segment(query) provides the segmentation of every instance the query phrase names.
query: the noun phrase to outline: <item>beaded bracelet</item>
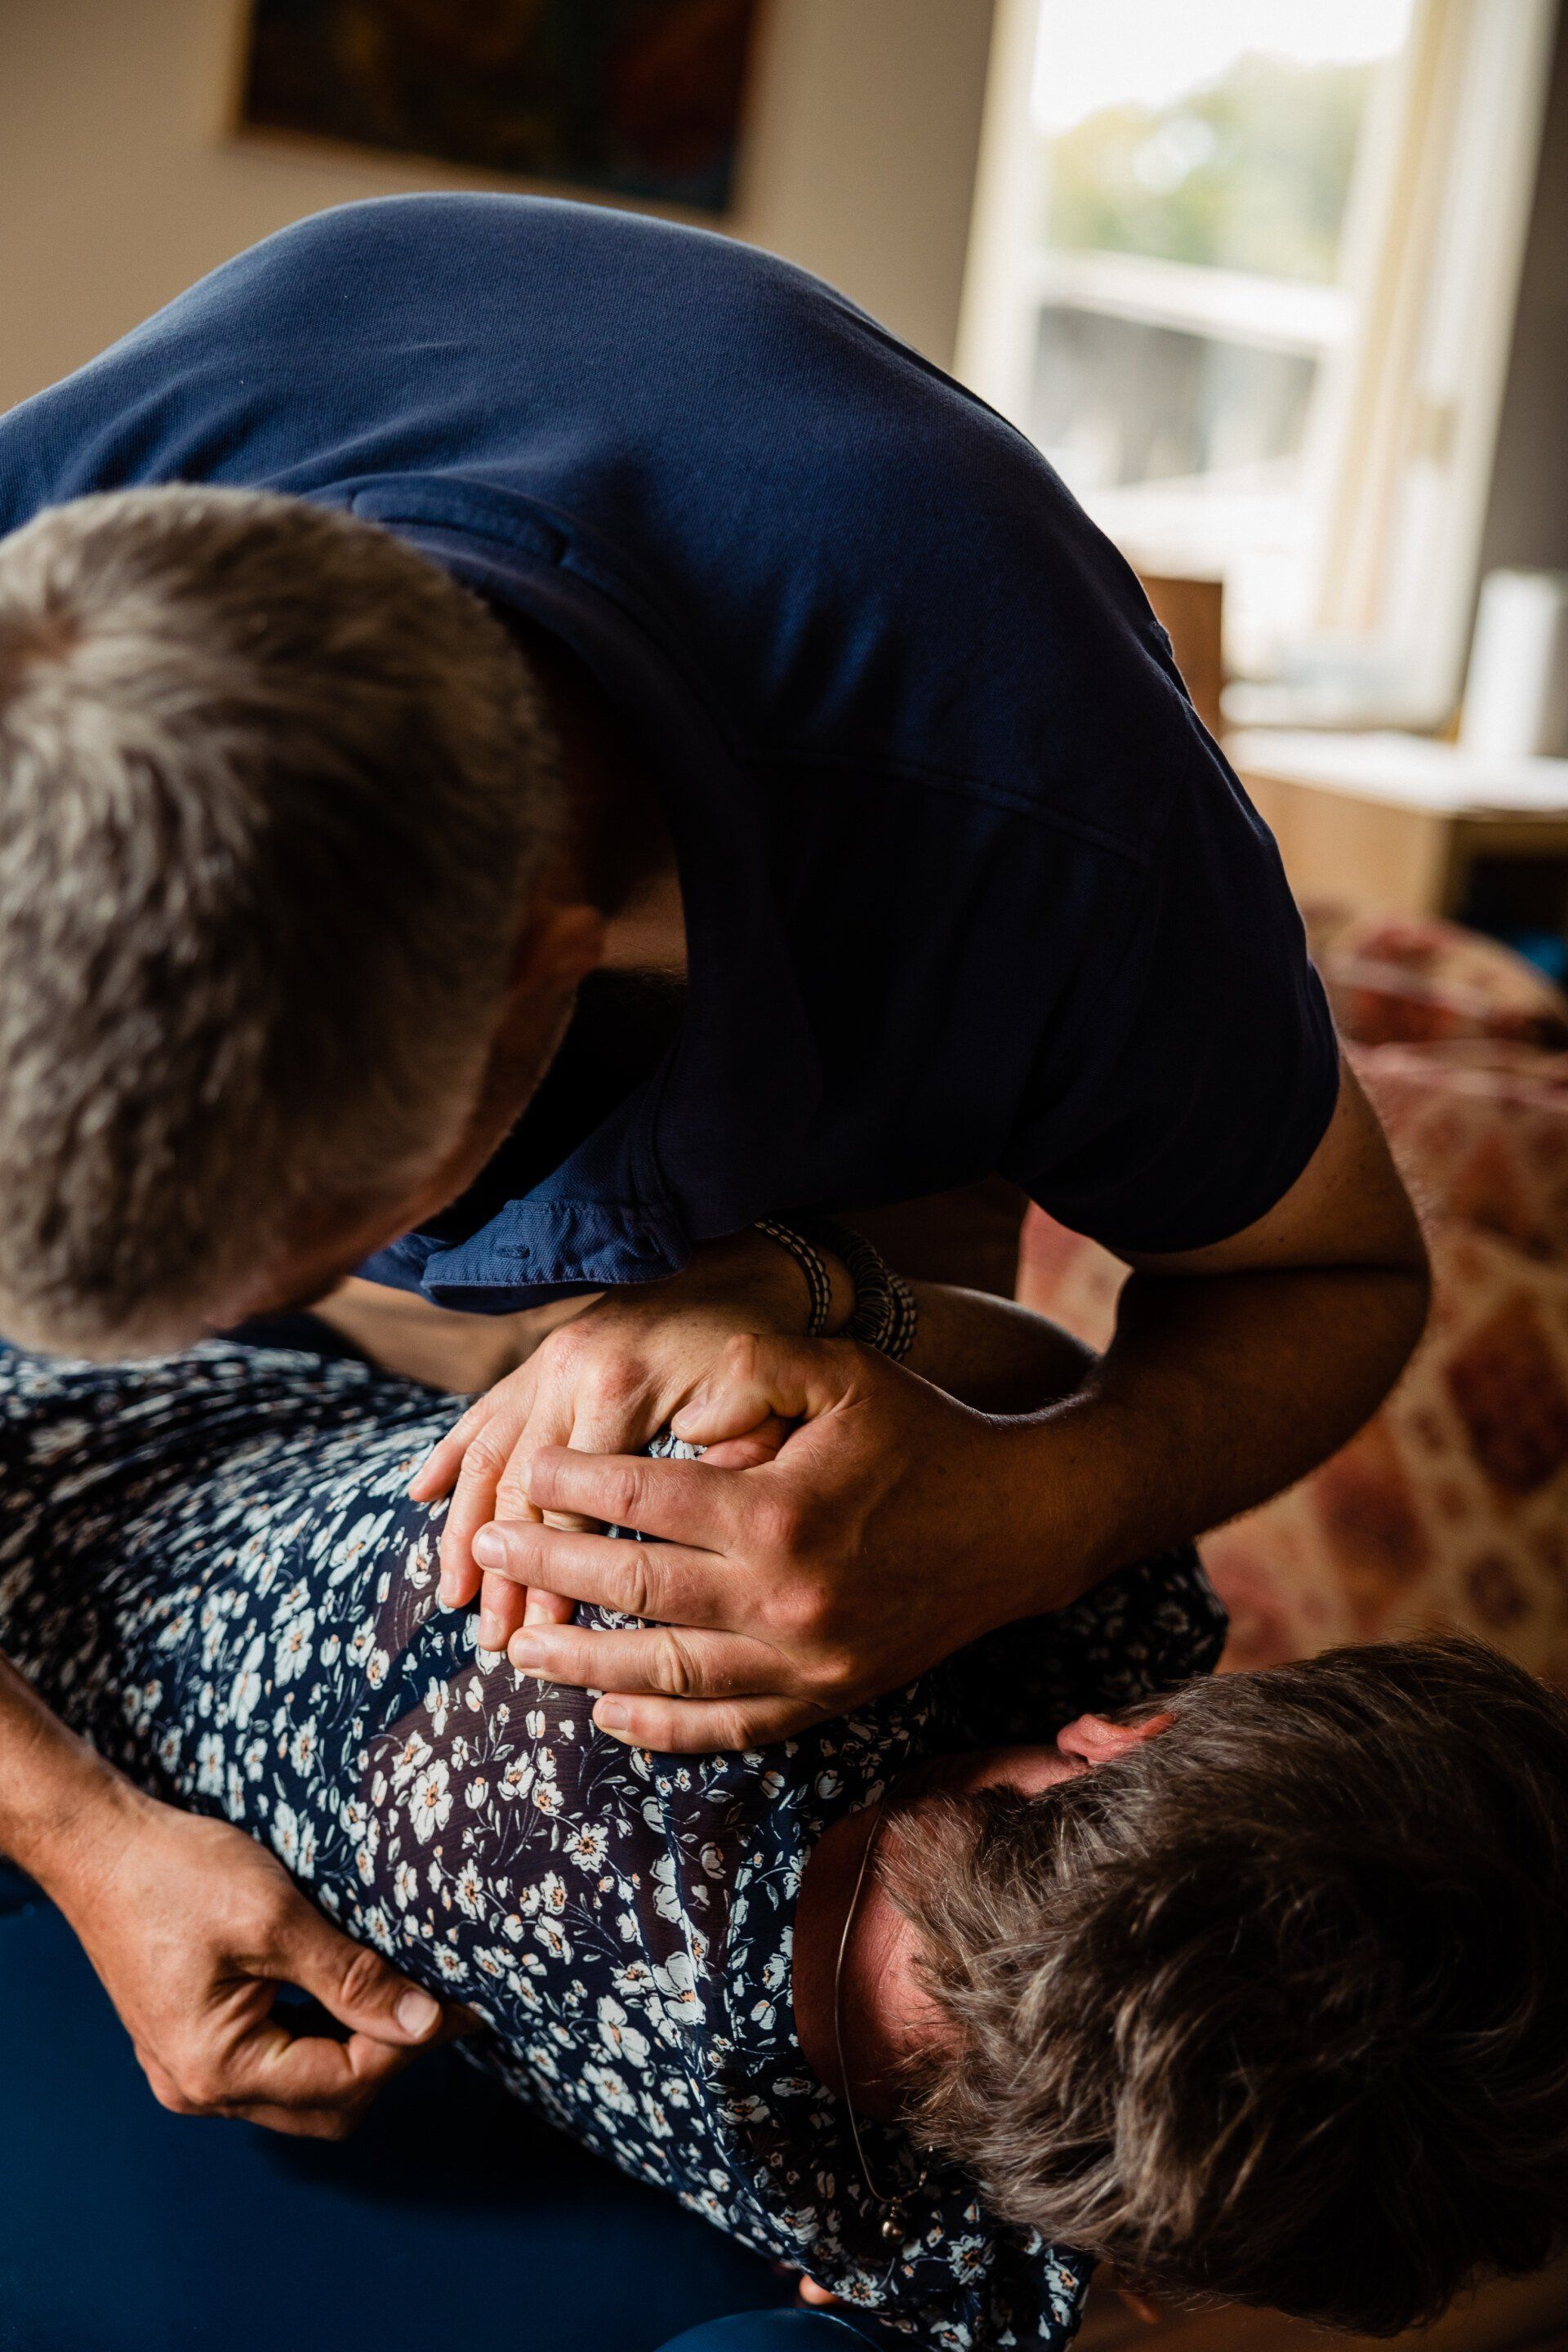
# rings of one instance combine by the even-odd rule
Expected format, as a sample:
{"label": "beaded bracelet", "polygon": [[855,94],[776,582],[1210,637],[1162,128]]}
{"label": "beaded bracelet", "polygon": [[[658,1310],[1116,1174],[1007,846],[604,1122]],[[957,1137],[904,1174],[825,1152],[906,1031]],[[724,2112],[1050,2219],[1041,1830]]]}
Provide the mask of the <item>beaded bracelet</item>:
{"label": "beaded bracelet", "polygon": [[904,1361],[911,1349],[918,1325],[918,1311],[910,1287],[862,1234],[832,1220],[817,1218],[797,1230],[774,1220],[758,1220],[755,1228],[786,1251],[802,1269],[811,1299],[806,1337],[821,1337],[831,1314],[832,1284],[816,1243],[837,1255],[846,1266],[855,1288],[855,1306],[838,1335],[868,1347],[895,1361]]}
{"label": "beaded bracelet", "polygon": [[821,1255],[803,1234],[773,1219],[757,1220],[753,1229],[772,1240],[793,1258],[805,1276],[810,1299],[806,1337],[814,1339],[824,1335],[832,1313],[832,1283]]}
{"label": "beaded bracelet", "polygon": [[832,1252],[843,1261],[855,1286],[855,1304],[850,1317],[838,1335],[868,1347],[894,1361],[904,1361],[911,1349],[918,1326],[918,1310],[910,1287],[863,1235],[832,1219],[816,1218],[805,1223],[802,1237]]}

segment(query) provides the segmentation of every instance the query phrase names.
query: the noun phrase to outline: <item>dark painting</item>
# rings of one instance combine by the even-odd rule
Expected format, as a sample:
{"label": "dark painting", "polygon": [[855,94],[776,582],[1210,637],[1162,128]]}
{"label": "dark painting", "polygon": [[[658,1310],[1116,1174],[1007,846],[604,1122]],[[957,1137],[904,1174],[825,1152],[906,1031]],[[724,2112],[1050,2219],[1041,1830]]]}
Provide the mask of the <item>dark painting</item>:
{"label": "dark painting", "polygon": [[723,211],[730,199],[747,59],[759,0],[253,0],[241,108],[243,125],[286,130],[618,194]]}

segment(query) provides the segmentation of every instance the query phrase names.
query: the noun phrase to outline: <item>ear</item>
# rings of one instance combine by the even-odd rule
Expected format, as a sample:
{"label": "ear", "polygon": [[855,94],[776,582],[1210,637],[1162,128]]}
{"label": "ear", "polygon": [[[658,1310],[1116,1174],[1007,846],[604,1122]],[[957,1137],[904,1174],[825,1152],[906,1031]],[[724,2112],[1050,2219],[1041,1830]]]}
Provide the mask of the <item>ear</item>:
{"label": "ear", "polygon": [[605,946],[605,919],[600,910],[587,904],[546,901],[531,907],[514,949],[510,987],[512,996],[557,992],[574,987],[602,961]]}
{"label": "ear", "polygon": [[1061,1752],[1091,1766],[1112,1760],[1140,1743],[1169,1728],[1175,1719],[1170,1713],[1161,1713],[1131,1724],[1117,1722],[1098,1715],[1084,1715],[1064,1727],[1058,1735],[1057,1744]]}

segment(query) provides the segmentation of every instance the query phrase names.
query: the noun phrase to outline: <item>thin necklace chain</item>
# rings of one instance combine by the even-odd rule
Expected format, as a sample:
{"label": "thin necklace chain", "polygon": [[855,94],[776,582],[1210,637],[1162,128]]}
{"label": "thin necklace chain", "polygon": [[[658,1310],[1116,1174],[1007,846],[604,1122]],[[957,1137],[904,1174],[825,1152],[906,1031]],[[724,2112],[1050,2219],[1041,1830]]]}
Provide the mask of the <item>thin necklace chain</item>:
{"label": "thin necklace chain", "polygon": [[873,2202],[886,2209],[880,2233],[888,2240],[901,2239],[906,2232],[902,2200],[898,2196],[885,2192],[878,2186],[868,2159],[852,2095],[843,2034],[843,1972],[850,1938],[872,1857],[885,1818],[885,1806],[879,1804],[864,1844],[859,1867],[842,1930],[835,1970],[833,2009],[835,2042],[852,2140],[865,2185]]}

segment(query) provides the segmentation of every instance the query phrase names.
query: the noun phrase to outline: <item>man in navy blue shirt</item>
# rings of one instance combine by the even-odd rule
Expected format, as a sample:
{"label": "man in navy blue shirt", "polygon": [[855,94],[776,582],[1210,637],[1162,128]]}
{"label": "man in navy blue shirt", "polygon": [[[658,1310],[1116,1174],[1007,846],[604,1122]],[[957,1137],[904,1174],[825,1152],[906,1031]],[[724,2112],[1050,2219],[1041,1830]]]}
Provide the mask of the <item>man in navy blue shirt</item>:
{"label": "man in navy blue shirt", "polygon": [[[351,206],[303,223],[226,265],[83,370],[0,421],[0,1328],[48,1346],[160,1343],[328,1289],[353,1268],[444,1307],[506,1316],[603,1293],[475,1407],[426,1473],[425,1492],[458,1482],[442,1561],[450,1602],[485,1590],[480,1637],[533,1672],[600,1689],[599,1722],[656,1748],[755,1744],[901,1681],[988,1629],[1065,1602],[1118,1564],[1181,1540],[1278,1490],[1343,1441],[1385,1393],[1421,1328],[1426,1267],[1413,1215],[1335,1038],[1271,842],[1193,710],[1134,579],[1021,436],[827,288],[721,237],[564,203],[455,194]],[[1019,1309],[929,1283],[909,1370],[805,1332],[801,1275],[757,1220],[920,1200],[1000,1174],[1131,1266],[1114,1346],[1097,1368]],[[798,1423],[774,1460],[734,1471],[631,1457],[672,1413],[695,1441]],[[587,1633],[564,1622],[580,1598],[667,1621],[647,1633]],[[828,1334],[845,1321],[851,1285],[830,1250]],[[618,1520],[668,1539],[657,1554],[594,1531]]]}

